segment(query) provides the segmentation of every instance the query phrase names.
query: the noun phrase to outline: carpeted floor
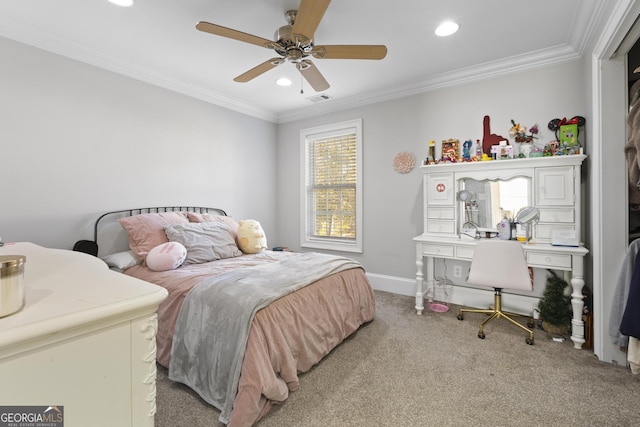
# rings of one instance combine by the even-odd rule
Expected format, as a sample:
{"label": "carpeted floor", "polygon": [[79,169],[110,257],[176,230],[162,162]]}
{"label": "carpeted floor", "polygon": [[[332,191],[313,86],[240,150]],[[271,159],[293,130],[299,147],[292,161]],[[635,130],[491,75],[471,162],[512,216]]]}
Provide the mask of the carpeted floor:
{"label": "carpeted floor", "polygon": [[[486,340],[477,339],[477,326],[485,315],[466,314],[464,321],[457,321],[455,307],[445,314],[426,311],[422,317],[414,314],[414,298],[376,291],[377,312],[376,318],[339,346],[310,372],[301,375],[299,390],[290,394],[289,399],[276,407],[257,424],[262,427],[349,426],[635,426],[640,425],[640,377],[632,375],[628,368],[601,362],[590,351],[574,349],[571,341],[557,342],[542,330],[535,330],[535,346],[525,344],[526,333],[502,320],[493,321],[485,328]],[[167,380],[167,370],[159,366],[156,427],[193,426],[223,426],[218,421],[219,412],[186,387]]]}

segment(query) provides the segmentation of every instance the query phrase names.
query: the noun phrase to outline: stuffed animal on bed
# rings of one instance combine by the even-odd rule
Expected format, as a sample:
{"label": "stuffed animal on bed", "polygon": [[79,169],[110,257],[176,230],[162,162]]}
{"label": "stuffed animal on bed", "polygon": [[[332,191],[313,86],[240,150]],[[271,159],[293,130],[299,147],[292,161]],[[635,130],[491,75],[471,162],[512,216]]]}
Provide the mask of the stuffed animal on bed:
{"label": "stuffed animal on bed", "polygon": [[187,253],[185,246],[178,242],[168,242],[159,245],[150,250],[146,257],[145,261],[149,269],[153,271],[166,271],[175,269],[182,265],[185,260]]}
{"label": "stuffed animal on bed", "polygon": [[249,219],[247,220],[240,220],[237,237],[238,245],[239,249],[244,253],[251,254],[259,253],[267,248],[267,240],[263,230],[259,222],[255,220]]}

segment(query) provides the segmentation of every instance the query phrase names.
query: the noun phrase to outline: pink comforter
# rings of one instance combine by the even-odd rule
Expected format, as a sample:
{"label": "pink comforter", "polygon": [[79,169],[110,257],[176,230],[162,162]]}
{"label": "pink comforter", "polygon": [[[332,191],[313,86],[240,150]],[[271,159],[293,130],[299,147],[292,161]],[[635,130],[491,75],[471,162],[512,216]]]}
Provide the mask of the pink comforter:
{"label": "pink comforter", "polygon": [[[373,319],[375,314],[375,303],[374,294],[363,270],[356,268],[329,276],[278,300],[256,313],[249,336],[237,392],[228,426],[250,426],[268,412],[274,402],[283,402],[288,396],[289,390],[294,391],[298,386],[298,373],[306,372],[341,342],[365,323]],[[287,254],[267,251],[262,253],[202,264],[188,265],[169,272],[153,272],[145,267],[137,266],[125,271],[131,275],[167,288],[170,296],[158,307],[157,361],[168,368],[175,323],[185,297],[191,288],[205,278],[234,268],[245,267],[276,260]]]}

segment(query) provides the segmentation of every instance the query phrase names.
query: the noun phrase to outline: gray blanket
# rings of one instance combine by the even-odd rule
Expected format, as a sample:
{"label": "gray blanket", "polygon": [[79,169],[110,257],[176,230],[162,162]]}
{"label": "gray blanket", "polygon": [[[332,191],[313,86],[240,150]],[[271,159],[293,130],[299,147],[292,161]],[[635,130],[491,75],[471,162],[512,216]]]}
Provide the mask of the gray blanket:
{"label": "gray blanket", "polygon": [[348,258],[316,253],[293,253],[280,261],[254,267],[244,268],[207,279],[193,288],[185,298],[176,325],[170,359],[169,378],[187,385],[197,392],[203,399],[221,411],[220,421],[227,424],[236,394],[251,323],[257,311],[279,298],[329,275],[352,268],[361,268],[360,263]]}

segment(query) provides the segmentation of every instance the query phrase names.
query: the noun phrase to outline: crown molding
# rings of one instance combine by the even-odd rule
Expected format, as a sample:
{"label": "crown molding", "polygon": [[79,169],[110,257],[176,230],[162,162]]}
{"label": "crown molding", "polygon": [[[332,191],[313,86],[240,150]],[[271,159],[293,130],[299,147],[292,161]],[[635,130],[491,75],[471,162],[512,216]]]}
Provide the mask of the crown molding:
{"label": "crown molding", "polygon": [[278,123],[284,123],[328,113],[401,98],[419,94],[447,87],[489,79],[516,72],[526,71],[579,59],[581,57],[569,44],[528,53],[457,70],[452,72],[443,73],[413,84],[395,87],[384,91],[378,91],[374,94],[366,94],[348,98],[333,100],[327,103],[290,111],[278,115]]}
{"label": "crown molding", "polygon": [[442,88],[501,76],[510,73],[530,70],[580,58],[595,24],[604,12],[604,7],[591,4],[579,10],[570,32],[570,43],[481,64],[433,76],[420,82],[397,86],[380,91],[339,99],[279,113],[242,102],[171,74],[140,66],[134,59],[127,61],[102,54],[71,40],[54,37],[26,23],[7,19],[0,16],[0,35],[10,39],[54,53],[150,84],[263,120],[275,123],[284,123],[333,112],[410,96]]}
{"label": "crown molding", "polygon": [[84,46],[71,40],[55,37],[32,26],[5,19],[0,16],[0,36],[84,63],[175,92],[270,122],[274,122],[278,119],[276,113],[241,102],[166,73],[163,73],[137,65],[135,60],[127,61],[105,55]]}

